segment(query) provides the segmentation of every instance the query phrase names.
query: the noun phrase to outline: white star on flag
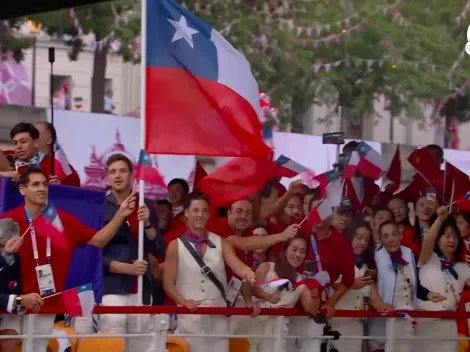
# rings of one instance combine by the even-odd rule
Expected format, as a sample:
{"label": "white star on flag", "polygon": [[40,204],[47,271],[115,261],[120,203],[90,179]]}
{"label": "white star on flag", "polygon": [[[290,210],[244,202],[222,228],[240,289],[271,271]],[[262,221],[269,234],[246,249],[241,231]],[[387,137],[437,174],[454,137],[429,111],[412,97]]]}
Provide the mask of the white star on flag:
{"label": "white star on flag", "polygon": [[174,27],[176,30],[175,34],[173,36],[171,43],[175,42],[181,39],[185,39],[190,46],[194,49],[194,46],[193,39],[192,35],[199,33],[198,31],[192,28],[188,27],[187,21],[185,17],[183,16],[182,15],[179,21],[175,21],[170,19],[167,19]]}

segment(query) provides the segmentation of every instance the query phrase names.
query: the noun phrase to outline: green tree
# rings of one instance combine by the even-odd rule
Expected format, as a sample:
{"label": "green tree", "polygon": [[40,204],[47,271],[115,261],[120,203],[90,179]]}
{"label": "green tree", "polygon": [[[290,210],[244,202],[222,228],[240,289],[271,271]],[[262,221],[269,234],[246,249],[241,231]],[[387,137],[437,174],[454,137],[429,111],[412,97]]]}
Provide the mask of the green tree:
{"label": "green tree", "polygon": [[26,19],[24,18],[21,18],[4,21],[0,21],[0,41],[1,45],[0,49],[2,54],[6,54],[8,52],[13,52],[13,58],[18,62],[24,60],[24,50],[32,46],[33,42],[32,38],[20,36],[18,35],[18,31],[21,26],[25,23]]}
{"label": "green tree", "polygon": [[[463,8],[459,0],[446,1],[440,0],[406,2],[392,1],[361,0],[350,2],[315,0],[291,1],[242,1],[227,3],[222,0],[215,3],[201,4],[197,1],[185,1],[189,7],[207,18],[214,27],[220,29],[232,24],[230,32],[225,35],[233,45],[245,53],[263,90],[270,94],[274,103],[283,107],[284,120],[292,122],[293,130],[301,130],[303,116],[313,103],[342,106],[345,116],[363,116],[374,113],[374,100],[381,95],[387,100],[386,108],[393,118],[404,114],[410,118],[424,118],[419,103],[419,99],[440,100],[452,91],[451,84],[461,84],[466,80],[467,64],[460,62],[449,79],[449,72],[465,43],[464,26],[456,23],[455,18]],[[316,33],[316,28],[321,28],[320,34]]]}
{"label": "green tree", "polygon": [[126,60],[135,60],[130,44],[140,34],[140,12],[137,0],[121,0],[114,2],[97,4],[73,9],[74,16],[71,16],[71,10],[67,9],[35,16],[31,18],[34,22],[41,24],[43,29],[51,36],[62,37],[70,48],[70,60],[79,60],[79,54],[86,47],[82,36],[93,32],[96,42],[93,49],[94,53],[91,96],[91,112],[102,113],[104,109],[105,83],[108,54],[114,49],[113,45],[121,44],[117,52]]}

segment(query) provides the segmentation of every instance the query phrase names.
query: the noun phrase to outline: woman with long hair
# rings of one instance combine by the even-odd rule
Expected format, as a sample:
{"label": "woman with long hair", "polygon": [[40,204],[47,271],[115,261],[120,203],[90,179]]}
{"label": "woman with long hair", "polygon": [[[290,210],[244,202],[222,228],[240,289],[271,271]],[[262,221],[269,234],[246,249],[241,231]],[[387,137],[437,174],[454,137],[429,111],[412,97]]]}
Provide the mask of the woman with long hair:
{"label": "woman with long hair", "polygon": [[[461,261],[464,250],[464,243],[458,227],[453,218],[449,216],[449,210],[447,206],[438,208],[436,218],[423,241],[418,263],[420,267],[419,275],[421,284],[430,290],[440,294],[446,299],[437,302],[418,300],[418,309],[430,311],[456,311],[460,300],[460,294],[466,285],[470,285],[470,269],[465,262]],[[421,319],[418,324],[418,333],[427,336],[439,335],[453,338],[457,336],[456,322],[452,320],[436,319]],[[458,351],[458,340],[430,340],[423,339],[422,344],[422,352],[446,351],[453,352]]]}
{"label": "woman with long hair", "polygon": [[[268,286],[263,288],[258,286],[253,286],[253,294],[258,300],[257,304],[261,308],[293,308],[299,300],[306,313],[310,315],[316,315],[320,306],[320,301],[318,287],[310,290],[301,282],[304,278],[299,269],[302,265],[305,259],[307,251],[307,241],[303,235],[297,235],[285,243],[278,257],[275,262],[266,262],[261,264],[256,271],[256,282],[261,283],[270,281],[276,279],[287,279],[290,284],[279,287]],[[271,335],[275,334],[275,317],[261,316],[248,320],[243,318],[238,320],[237,329],[237,333],[242,334]],[[271,352],[273,349],[273,340],[267,340],[261,341],[255,340],[250,340],[251,352]],[[285,318],[285,330],[287,333],[287,328],[288,318]]]}
{"label": "woman with long hair", "polygon": [[416,217],[414,223],[414,228],[405,228],[403,231],[402,245],[411,248],[416,259],[419,258],[421,250],[422,243],[427,233],[430,226],[430,221],[431,217],[435,214],[438,204],[436,201],[432,201],[428,200],[426,195],[422,195],[416,200],[415,205],[415,209]]}
{"label": "woman with long hair", "polygon": [[[376,272],[376,266],[374,257],[376,249],[376,245],[372,238],[372,229],[368,223],[361,217],[356,216],[346,229],[344,234],[351,242],[354,252],[356,261],[355,270],[355,280],[354,284],[339,300],[335,309],[346,310],[367,310],[370,306],[380,312],[389,310],[393,310],[393,306],[389,304],[385,304],[380,297],[373,277],[366,275],[369,273]],[[334,318],[331,322],[333,329],[339,331],[342,335],[349,336],[359,336],[364,334],[364,319],[340,318]],[[362,349],[362,340],[340,340],[333,343],[336,348],[340,351],[360,352]]]}

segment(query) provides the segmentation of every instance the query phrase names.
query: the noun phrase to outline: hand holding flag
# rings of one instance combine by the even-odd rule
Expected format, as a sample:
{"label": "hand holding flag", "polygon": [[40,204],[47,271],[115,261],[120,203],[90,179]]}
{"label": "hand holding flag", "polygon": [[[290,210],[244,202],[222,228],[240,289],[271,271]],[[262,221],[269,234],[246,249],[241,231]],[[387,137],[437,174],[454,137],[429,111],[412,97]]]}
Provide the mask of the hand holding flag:
{"label": "hand holding flag", "polygon": [[38,235],[42,235],[50,238],[52,244],[53,244],[64,249],[68,248],[69,244],[66,238],[64,228],[61,221],[59,216],[54,206],[50,202],[43,211],[33,220],[32,225],[37,231]]}
{"label": "hand holding flag", "polygon": [[79,316],[83,317],[87,317],[91,316],[95,305],[95,298],[92,285],[91,283],[84,285],[61,292],[61,297],[67,312],[70,317],[75,317]]}

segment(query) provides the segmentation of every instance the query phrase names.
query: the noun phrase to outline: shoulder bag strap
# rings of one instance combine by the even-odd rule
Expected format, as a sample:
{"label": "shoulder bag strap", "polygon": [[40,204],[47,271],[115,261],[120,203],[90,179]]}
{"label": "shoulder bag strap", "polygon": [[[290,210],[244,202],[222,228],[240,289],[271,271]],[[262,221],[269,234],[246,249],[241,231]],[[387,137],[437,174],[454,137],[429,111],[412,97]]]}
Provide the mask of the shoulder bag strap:
{"label": "shoulder bag strap", "polygon": [[201,257],[196,251],[194,247],[193,247],[185,236],[179,238],[189,252],[193,257],[201,269],[201,272],[209,278],[221,293],[222,297],[226,300],[225,289],[223,285],[220,281],[215,275],[212,271],[210,267],[206,265],[204,261]]}

